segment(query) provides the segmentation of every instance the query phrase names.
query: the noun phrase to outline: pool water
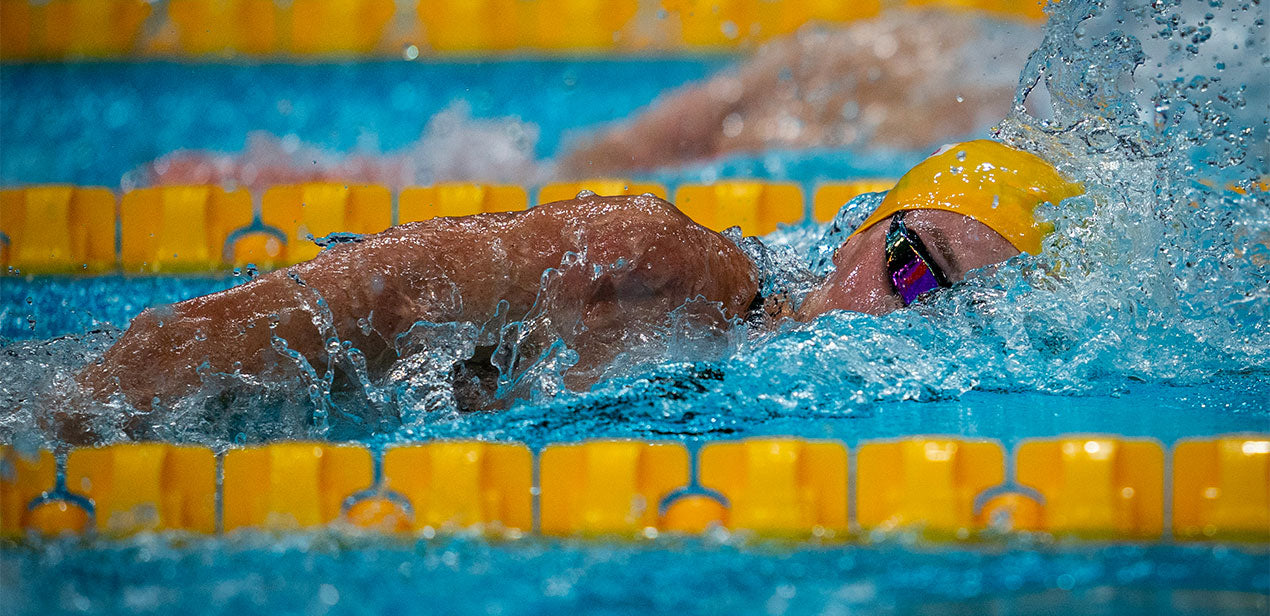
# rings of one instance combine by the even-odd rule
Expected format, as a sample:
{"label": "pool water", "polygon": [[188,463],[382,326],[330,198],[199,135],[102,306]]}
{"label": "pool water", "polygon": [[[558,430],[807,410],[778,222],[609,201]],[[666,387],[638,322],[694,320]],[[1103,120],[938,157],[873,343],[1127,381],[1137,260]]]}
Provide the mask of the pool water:
{"label": "pool water", "polygon": [[1064,609],[1086,614],[1254,614],[1267,610],[1265,552],[1230,546],[1070,545],[920,546],[896,537],[868,546],[827,546],[737,545],[725,539],[663,540],[648,544],[526,540],[507,544],[462,537],[409,541],[322,536],[241,536],[228,540],[195,539],[175,546],[161,538],[139,538],[124,544],[78,545],[65,541],[4,552],[0,565],[13,586],[27,590],[2,609],[16,613],[68,612],[163,613],[186,610],[208,613],[274,612],[282,614],[368,613],[507,614],[571,613],[630,614],[650,612],[804,614],[1051,614]]}
{"label": "pool water", "polygon": [[[997,440],[1009,450],[1029,438],[1084,432],[1146,437],[1168,446],[1185,437],[1270,431],[1270,199],[1222,187],[1267,176],[1267,83],[1247,76],[1264,69],[1265,28],[1246,17],[1254,3],[1208,2],[1161,8],[1072,1],[1053,17],[1020,82],[1020,108],[996,128],[997,137],[1044,152],[1090,188],[1088,194],[1042,212],[1057,226],[1042,255],[1015,259],[907,310],[880,317],[839,313],[763,335],[686,328],[666,346],[640,349],[590,392],[561,391],[559,358],[537,363],[508,411],[481,414],[417,405],[395,382],[313,398],[291,395],[300,382],[267,383],[246,421],[158,422],[152,437],[213,446],[294,438],[354,439],[376,446],[438,438],[478,438],[541,445],[605,437],[676,440],[690,445],[769,434],[838,439],[854,449],[860,442],[916,434],[952,434]],[[400,539],[335,530],[294,534],[241,533],[217,538],[145,535],[125,540],[31,540],[0,548],[0,612],[370,612],[530,614],[583,610],[605,613],[685,612],[1006,614],[1079,613],[1138,614],[1265,613],[1270,606],[1270,554],[1265,545],[1068,542],[1019,535],[980,543],[935,544],[906,534],[870,535],[844,545],[769,543],[719,532],[702,538],[628,542],[458,537]],[[253,131],[265,131],[304,155],[427,149],[428,119],[450,112],[463,135],[509,134],[529,165],[509,172],[520,182],[536,182],[572,132],[621,118],[663,93],[733,61],[711,58],[269,65],[96,64],[4,66],[0,71],[0,182],[69,182],[127,188],[147,180],[143,166],[181,147],[237,153]],[[57,403],[78,367],[102,353],[139,310],[239,284],[251,273],[213,277],[5,278],[0,287],[0,404],[16,411],[0,424],[3,441],[30,446],[50,444],[31,418]],[[656,171],[650,177],[668,184],[747,176],[801,182],[899,175],[923,152],[770,151]],[[763,237],[773,267],[763,271],[768,289],[802,293],[840,237],[829,225],[804,224]],[[1195,40],[1205,26],[1218,34]]]}
{"label": "pool water", "polygon": [[[192,64],[169,62],[35,64],[3,66],[0,79],[5,95],[0,102],[0,134],[25,136],[6,140],[0,178],[5,184],[59,182],[118,187],[125,174],[178,149],[239,152],[254,131],[292,140],[329,152],[390,152],[407,148],[419,140],[435,115],[458,103],[468,119],[519,119],[542,128],[525,143],[533,157],[552,156],[568,131],[622,118],[663,91],[704,77],[730,63],[726,57],[613,61],[559,60],[415,62],[387,61],[340,64]],[[40,106],[54,103],[64,111],[57,114],[36,113]],[[60,156],[49,157],[50,148],[55,148]]]}

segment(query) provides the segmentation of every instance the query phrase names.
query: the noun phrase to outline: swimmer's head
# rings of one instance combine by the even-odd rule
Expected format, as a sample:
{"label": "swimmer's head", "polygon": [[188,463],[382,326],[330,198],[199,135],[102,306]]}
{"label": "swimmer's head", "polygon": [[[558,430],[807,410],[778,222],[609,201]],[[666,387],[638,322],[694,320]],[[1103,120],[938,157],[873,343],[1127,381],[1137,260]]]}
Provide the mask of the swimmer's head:
{"label": "swimmer's head", "polygon": [[1042,202],[1056,203],[1083,192],[1082,186],[1063,177],[1055,168],[1037,156],[991,141],[981,140],[946,146],[905,174],[875,210],[834,255],[835,271],[805,299],[799,310],[801,319],[836,309],[881,314],[907,305],[924,293],[959,281],[970,271],[1004,261],[1021,252],[1040,253],[1043,237],[1054,229],[1050,224],[1037,221],[1034,211]]}
{"label": "swimmer's head", "polygon": [[981,223],[997,233],[1021,252],[1040,253],[1042,238],[1054,229],[1051,224],[1036,221],[1034,209],[1044,202],[1057,203],[1064,199],[1084,193],[1083,186],[1067,179],[1046,161],[1035,155],[989,140],[976,140],[944,147],[906,173],[886,196],[878,207],[852,235],[858,234],[899,212],[920,209],[948,211],[963,215]]}

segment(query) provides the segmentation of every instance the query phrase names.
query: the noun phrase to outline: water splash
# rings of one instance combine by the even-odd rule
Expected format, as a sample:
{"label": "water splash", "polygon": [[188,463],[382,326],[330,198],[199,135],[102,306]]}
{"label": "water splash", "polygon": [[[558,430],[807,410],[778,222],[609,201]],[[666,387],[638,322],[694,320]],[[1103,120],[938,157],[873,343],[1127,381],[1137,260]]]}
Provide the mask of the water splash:
{"label": "water splash", "polygon": [[[1270,364],[1268,241],[1270,237],[1270,201],[1253,185],[1267,175],[1265,137],[1270,108],[1264,86],[1188,73],[1200,67],[1264,66],[1262,25],[1245,19],[1257,3],[1159,4],[1111,11],[1101,2],[1068,2],[1049,21],[1045,39],[1023,70],[1013,112],[994,129],[998,138],[1042,154],[1089,188],[1088,195],[1043,208],[1039,214],[1057,225],[1040,256],[1023,256],[979,273],[950,292],[938,294],[908,310],[881,317],[840,313],[756,339],[716,365],[720,377],[691,403],[698,408],[723,408],[755,418],[776,414],[831,416],[866,412],[880,401],[952,399],[972,390],[1118,395],[1136,382],[1194,385],[1239,372],[1265,375]],[[824,275],[833,250],[880,197],[870,194],[847,205],[834,222],[817,230],[785,229],[746,250],[761,268],[767,291],[806,289],[807,274]],[[611,383],[587,395],[601,399],[639,382]],[[1224,32],[1222,39],[1240,42],[1218,49],[1203,28]],[[1188,59],[1168,74],[1161,68],[1180,52]],[[790,250],[804,257],[791,265]]]}
{"label": "water splash", "polygon": [[295,134],[280,137],[260,131],[249,134],[244,152],[234,154],[178,150],[126,175],[123,182],[125,188],[150,185],[214,184],[262,190],[273,185],[313,181],[334,181],[368,183],[394,187],[429,185],[439,181],[534,184],[550,178],[550,165],[537,158],[538,127],[515,117],[487,119],[473,117],[470,103],[457,99],[431,117],[421,136],[407,147],[392,154],[379,154],[377,143],[366,143],[353,154],[344,154],[303,142]]}
{"label": "water splash", "polygon": [[[1090,188],[1088,197],[1045,210],[1060,230],[1047,240],[1045,255],[1033,264],[1064,272],[1043,290],[1086,317],[1084,323],[1055,328],[1088,345],[1107,338],[1109,348],[1097,363],[1111,374],[1191,382],[1225,371],[1264,370],[1270,357],[1265,328],[1270,272],[1255,254],[1270,235],[1270,200],[1256,185],[1267,177],[1266,132],[1270,103],[1262,80],[1224,82],[1211,68],[1264,63],[1264,45],[1245,46],[1246,42],[1266,41],[1264,26],[1246,19],[1258,2],[1216,2],[1143,5],[1124,12],[1109,11],[1102,2],[1068,4],[1052,20],[1041,48],[1034,52],[1022,76],[1015,112],[997,129],[1002,139],[1037,149]],[[1023,112],[1020,104],[1039,87],[1047,89],[1053,102],[1046,117]],[[1203,34],[1215,27],[1238,42],[1226,47]]]}

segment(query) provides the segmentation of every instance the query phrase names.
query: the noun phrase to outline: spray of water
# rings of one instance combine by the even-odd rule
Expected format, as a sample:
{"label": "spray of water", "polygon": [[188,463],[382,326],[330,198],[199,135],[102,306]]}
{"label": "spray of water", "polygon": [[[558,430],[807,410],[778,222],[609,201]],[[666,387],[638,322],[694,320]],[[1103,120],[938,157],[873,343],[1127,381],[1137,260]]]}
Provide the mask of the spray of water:
{"label": "spray of water", "polygon": [[551,178],[551,164],[538,159],[534,151],[539,137],[539,127],[515,117],[487,119],[473,117],[469,102],[457,100],[431,117],[419,138],[402,151],[381,155],[376,143],[368,143],[354,154],[342,154],[302,141],[296,135],[277,136],[261,131],[250,133],[242,153],[217,153],[201,151],[176,151],[129,173],[123,179],[124,189],[150,185],[216,184],[262,190],[274,185],[315,181],[361,182],[392,187],[427,185],[440,181],[535,184]]}

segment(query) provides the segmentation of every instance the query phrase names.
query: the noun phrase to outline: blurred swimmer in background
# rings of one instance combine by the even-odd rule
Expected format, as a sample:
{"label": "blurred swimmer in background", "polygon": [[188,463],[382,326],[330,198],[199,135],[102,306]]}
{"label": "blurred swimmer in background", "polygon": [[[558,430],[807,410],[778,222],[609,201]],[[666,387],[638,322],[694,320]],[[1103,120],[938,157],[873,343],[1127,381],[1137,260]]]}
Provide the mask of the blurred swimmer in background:
{"label": "blurred swimmer in background", "polygon": [[967,11],[897,9],[835,29],[808,27],[796,34],[767,43],[735,67],[663,95],[630,118],[573,138],[556,162],[536,160],[534,150],[538,127],[510,119],[476,119],[462,100],[433,116],[417,144],[395,154],[338,154],[263,133],[252,134],[243,153],[176,152],[147,165],[129,180],[141,184],[222,184],[260,188],[283,183],[326,180],[378,184],[396,187],[447,181],[535,184],[543,181],[636,173],[750,152],[812,148],[883,148],[917,151],[982,134],[1010,110],[1020,67],[1040,38],[1040,27],[1024,22],[993,19]]}
{"label": "blurred swimmer in background", "polygon": [[717,74],[702,84],[692,84],[662,97],[638,115],[592,135],[585,136],[561,159],[560,173],[580,177],[648,170],[745,152],[813,148],[884,148],[918,150],[981,133],[1007,114],[1017,85],[1018,70],[1039,38],[1039,28],[1020,22],[994,20],[963,11],[895,11],[833,31],[813,28],[766,44],[740,66]]}
{"label": "blurred swimmer in background", "polygon": [[348,343],[362,352],[368,377],[381,380],[400,358],[402,340],[428,324],[462,323],[481,328],[474,351],[455,369],[456,392],[464,409],[494,408],[506,403],[491,392],[494,361],[509,322],[536,320],[543,344],[516,347],[529,361],[557,340],[575,353],[577,360],[564,374],[565,385],[576,390],[588,389],[627,348],[663,334],[674,313],[692,305],[703,309],[694,315],[703,326],[728,329],[743,321],[766,328],[787,317],[807,321],[834,309],[880,314],[906,307],[928,293],[955,284],[971,272],[1024,252],[1037,253],[1049,226],[1034,219],[1034,208],[1079,194],[1083,190],[1038,156],[982,139],[945,147],[909,171],[834,254],[834,270],[797,303],[760,296],[758,268],[733,241],[692,221],[671,204],[653,196],[579,197],[518,212],[482,214],[409,223],[325,250],[313,260],[265,275],[245,285],[143,312],[100,361],[85,368],[78,379],[100,399],[120,394],[136,407],[167,406],[196,389],[206,373],[260,376],[301,356],[309,366],[334,366],[330,357]]}

